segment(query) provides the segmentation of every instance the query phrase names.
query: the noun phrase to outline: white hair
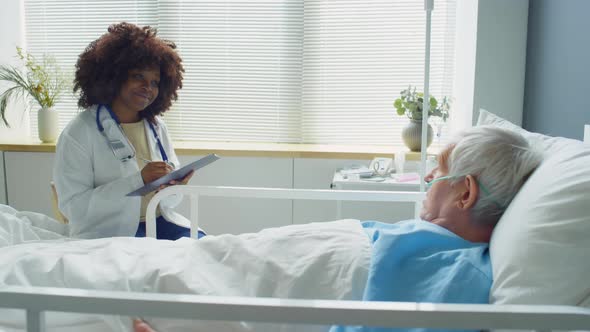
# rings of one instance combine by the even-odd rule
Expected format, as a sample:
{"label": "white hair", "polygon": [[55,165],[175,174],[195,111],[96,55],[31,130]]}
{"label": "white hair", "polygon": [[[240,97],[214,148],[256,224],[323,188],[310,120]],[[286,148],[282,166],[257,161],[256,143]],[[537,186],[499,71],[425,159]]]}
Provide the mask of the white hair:
{"label": "white hair", "polygon": [[[472,175],[476,178],[479,186],[479,197],[472,211],[474,220],[486,224],[495,224],[499,219],[528,177],[542,161],[542,153],[531,146],[523,136],[515,132],[492,126],[481,126],[471,128],[461,133],[454,142],[452,150],[447,160],[448,162],[449,175],[460,176]],[[458,182],[460,178],[452,181]]]}

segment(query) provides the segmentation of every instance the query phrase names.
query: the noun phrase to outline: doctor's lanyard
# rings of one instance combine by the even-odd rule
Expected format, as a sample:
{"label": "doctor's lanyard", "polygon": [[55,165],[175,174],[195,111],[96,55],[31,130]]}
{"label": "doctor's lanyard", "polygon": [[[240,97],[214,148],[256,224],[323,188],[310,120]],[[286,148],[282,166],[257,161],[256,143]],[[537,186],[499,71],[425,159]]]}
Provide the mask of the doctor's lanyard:
{"label": "doctor's lanyard", "polygon": [[[136,153],[135,149],[125,134],[118,118],[114,113],[108,106],[100,104],[97,109],[96,121],[98,129],[103,135],[107,140],[107,142],[116,158],[120,159],[123,163],[127,161],[134,158]],[[118,140],[110,140],[104,132],[104,128],[100,122],[99,117],[101,109],[103,106],[107,109],[108,113],[118,126],[121,133],[127,140],[128,145],[131,149],[134,154],[126,156],[121,157],[117,156],[116,150],[124,148],[124,144]],[[164,149],[158,134],[157,133],[153,124],[148,121],[148,122],[157,144],[163,161],[169,163],[167,155]]]}

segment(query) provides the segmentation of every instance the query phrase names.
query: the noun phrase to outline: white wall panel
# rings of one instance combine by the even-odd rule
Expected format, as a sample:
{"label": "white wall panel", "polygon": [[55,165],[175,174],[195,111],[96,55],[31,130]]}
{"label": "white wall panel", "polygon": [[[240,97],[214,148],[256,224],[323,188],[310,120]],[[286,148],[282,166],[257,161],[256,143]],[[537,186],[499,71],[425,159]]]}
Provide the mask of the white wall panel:
{"label": "white wall panel", "polygon": [[55,154],[53,153],[27,152],[4,152],[5,157],[7,196],[7,200],[9,205],[18,210],[38,212],[49,216],[54,217],[51,202],[51,194],[50,183],[52,176],[53,163]]}
{"label": "white wall panel", "polygon": [[[226,198],[205,197],[200,199],[199,208],[200,227],[210,234],[230,233],[235,234],[258,231],[264,228],[291,225],[292,205],[291,200],[281,200]],[[189,184],[197,185],[292,188],[292,158],[257,158],[235,157],[222,157],[221,159],[198,171]],[[203,156],[180,156],[181,163],[185,164]],[[188,197],[179,209],[185,216],[189,216]]]}
{"label": "white wall panel", "polygon": [[[258,200],[251,200],[227,198],[202,198],[200,204],[201,227],[211,234],[254,232],[264,228],[291,225],[292,201]],[[51,193],[49,184],[51,180],[54,157],[54,153],[18,152],[6,152],[7,203],[18,210],[39,212],[54,217],[51,204]],[[199,171],[189,184],[202,185],[231,186],[292,187],[292,158],[250,158],[224,157],[213,164]],[[188,199],[179,207],[179,212],[189,216]],[[202,156],[180,156],[181,162],[185,164]]]}
{"label": "white wall panel", "polygon": [[[21,65],[16,55],[16,46],[25,47],[24,26],[23,1],[2,1],[0,13],[0,63],[4,65]],[[0,140],[7,142],[29,141],[30,137],[29,112],[25,111],[26,105],[21,98],[14,98],[8,105],[7,110],[5,115],[10,126],[6,126],[3,121],[0,121]],[[0,91],[4,92],[10,85],[4,82],[0,82]]]}
{"label": "white wall panel", "polygon": [[7,204],[6,193],[5,170],[4,165],[4,153],[6,152],[0,151],[0,204]]}
{"label": "white wall panel", "polygon": [[[339,168],[355,164],[366,164],[370,161],[329,159],[230,157],[223,158],[197,172],[189,183],[195,185],[291,188],[329,189],[334,172]],[[205,197],[200,199],[199,212],[201,227],[211,234],[255,232],[265,228],[319,221],[335,220],[337,215],[337,203],[332,201],[302,201]],[[39,212],[53,217],[50,186],[54,157],[54,153],[16,152],[4,152],[8,193],[7,198],[8,204],[19,210]],[[390,222],[411,218],[413,213],[411,203],[376,203],[342,202],[342,217]],[[186,216],[190,216],[188,197],[177,210]],[[179,157],[183,165],[203,156],[184,155]]]}
{"label": "white wall panel", "polygon": [[[369,161],[357,160],[323,159],[316,159],[296,158],[294,161],[294,188],[301,189],[330,189],[331,182],[335,171],[348,165],[358,164],[363,164],[368,165]],[[299,224],[311,222],[335,220],[337,215],[336,201],[311,201],[299,200],[294,202],[293,224]]]}
{"label": "white wall panel", "polygon": [[476,122],[479,110],[482,108],[494,113],[518,125],[522,123],[524,96],[526,60],[527,32],[529,0],[497,0],[491,1],[479,0],[477,16],[477,44],[474,76],[473,113],[472,124]]}
{"label": "white wall panel", "polygon": [[[330,189],[331,184],[334,172],[338,169],[355,164],[358,165],[368,165],[370,161],[358,160],[320,159],[310,159],[298,158],[294,160],[294,188],[321,189]],[[387,222],[396,222],[402,220],[413,218],[413,203],[342,202],[342,218],[351,218],[363,220],[373,220]],[[317,221],[327,221],[337,219],[337,203],[334,201],[308,201],[300,200],[294,202],[294,208],[293,223],[299,224]]]}

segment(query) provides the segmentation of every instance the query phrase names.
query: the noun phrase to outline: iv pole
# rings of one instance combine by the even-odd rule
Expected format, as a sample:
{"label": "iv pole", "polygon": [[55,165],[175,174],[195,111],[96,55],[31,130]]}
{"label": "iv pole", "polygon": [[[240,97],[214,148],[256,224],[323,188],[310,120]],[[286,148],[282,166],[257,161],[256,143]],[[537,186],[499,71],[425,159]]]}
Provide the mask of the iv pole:
{"label": "iv pole", "polygon": [[427,139],[428,119],[428,115],[430,107],[429,96],[429,84],[430,62],[430,50],[431,28],[431,15],[434,5],[434,0],[424,0],[424,4],[426,13],[426,28],[425,49],[424,72],[424,83],[423,116],[422,121],[421,144],[420,183],[420,192],[425,192],[425,183],[424,178],[426,174]]}
{"label": "iv pole", "polygon": [[[424,8],[426,12],[426,26],[425,49],[424,72],[424,91],[421,140],[421,159],[419,172],[420,182],[420,192],[425,194],[425,181],[424,179],[426,175],[427,139],[428,119],[428,114],[430,107],[429,98],[429,84],[430,62],[430,48],[431,26],[431,15],[434,5],[434,0],[424,0]],[[422,202],[416,202],[414,214],[417,218],[419,216],[422,208]]]}

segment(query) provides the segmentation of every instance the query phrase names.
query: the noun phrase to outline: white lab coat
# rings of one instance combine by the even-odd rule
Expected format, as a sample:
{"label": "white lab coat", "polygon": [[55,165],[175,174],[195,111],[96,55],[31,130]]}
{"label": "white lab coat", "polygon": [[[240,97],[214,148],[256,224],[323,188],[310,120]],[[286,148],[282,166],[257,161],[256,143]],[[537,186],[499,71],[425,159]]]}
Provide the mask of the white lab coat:
{"label": "white lab coat", "polygon": [[[129,197],[126,194],[144,185],[140,169],[135,159],[123,162],[115,157],[104,136],[99,132],[96,122],[97,105],[86,110],[73,119],[60,135],[56,149],[53,177],[58,195],[59,209],[69,220],[70,236],[81,238],[97,238],[117,236],[135,236],[140,216],[141,196]],[[181,196],[175,196],[160,202],[160,210],[165,219],[188,228],[191,222],[171,209],[181,201]],[[157,118],[157,131],[170,162],[178,168],[180,164],[174,151],[164,122]],[[144,120],[146,134],[152,160],[162,160],[157,143],[147,121]],[[102,108],[101,113],[108,111]]]}

